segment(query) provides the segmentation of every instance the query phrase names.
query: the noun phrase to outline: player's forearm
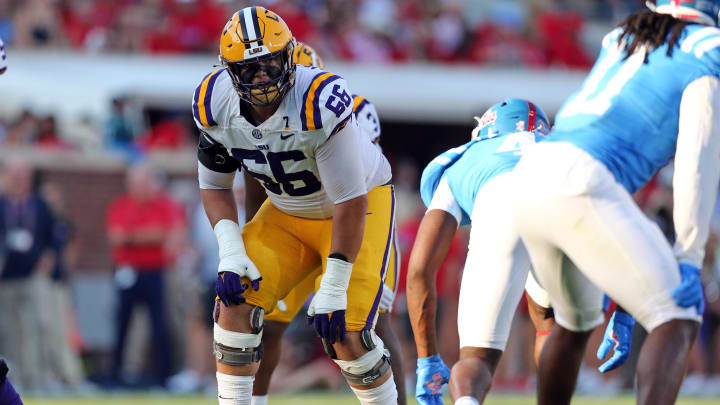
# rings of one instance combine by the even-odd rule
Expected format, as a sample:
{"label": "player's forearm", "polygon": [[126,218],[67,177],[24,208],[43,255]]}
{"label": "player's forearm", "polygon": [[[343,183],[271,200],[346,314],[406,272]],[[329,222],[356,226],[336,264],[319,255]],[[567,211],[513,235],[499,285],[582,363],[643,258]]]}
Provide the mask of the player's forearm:
{"label": "player's forearm", "polygon": [[353,263],[356,259],[363,239],[368,203],[367,195],[363,195],[335,205],[334,210],[333,219],[331,249],[331,253],[338,253],[346,257],[349,262]]}
{"label": "player's forearm", "polygon": [[442,210],[432,209],[426,213],[420,225],[417,235],[409,260],[407,283],[407,298],[408,308],[419,357],[427,357],[437,353],[435,323],[437,302],[436,281],[436,274],[446,257],[457,227],[457,222],[452,214]]}
{"label": "player's forearm", "polygon": [[202,202],[209,220],[213,227],[222,219],[227,219],[238,223],[237,209],[233,195],[231,190],[227,189],[201,189],[200,191]]}
{"label": "player's forearm", "polygon": [[435,325],[437,302],[437,298],[434,275],[416,268],[411,268],[408,273],[407,286],[407,301],[408,309],[418,354],[418,357],[426,357],[431,356],[437,353],[437,342]]}
{"label": "player's forearm", "polygon": [[674,221],[677,235],[674,251],[679,261],[701,267],[709,231],[709,223],[712,215],[720,173],[720,94],[720,84],[716,78],[704,77],[690,84],[683,94],[680,110],[679,131],[675,160],[675,169],[673,181],[674,213]]}

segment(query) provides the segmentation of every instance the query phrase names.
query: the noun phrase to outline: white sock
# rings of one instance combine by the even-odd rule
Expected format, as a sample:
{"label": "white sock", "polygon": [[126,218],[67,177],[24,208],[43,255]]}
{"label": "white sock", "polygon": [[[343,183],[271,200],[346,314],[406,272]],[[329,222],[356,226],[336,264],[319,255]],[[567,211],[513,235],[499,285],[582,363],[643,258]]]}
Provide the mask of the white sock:
{"label": "white sock", "polygon": [[363,405],[397,405],[397,391],[392,374],[385,383],[377,387],[364,390],[362,390],[351,387],[359,401]]}
{"label": "white sock", "polygon": [[268,401],[268,395],[258,396],[253,395],[251,401],[251,405],[267,405]]}
{"label": "white sock", "polygon": [[254,376],[239,376],[229,375],[218,372],[216,372],[216,376],[218,383],[218,401],[219,405],[250,405],[251,401],[253,381],[254,381]]}
{"label": "white sock", "polygon": [[458,398],[454,403],[454,405],[479,405],[479,401],[473,397],[469,396],[465,396]]}

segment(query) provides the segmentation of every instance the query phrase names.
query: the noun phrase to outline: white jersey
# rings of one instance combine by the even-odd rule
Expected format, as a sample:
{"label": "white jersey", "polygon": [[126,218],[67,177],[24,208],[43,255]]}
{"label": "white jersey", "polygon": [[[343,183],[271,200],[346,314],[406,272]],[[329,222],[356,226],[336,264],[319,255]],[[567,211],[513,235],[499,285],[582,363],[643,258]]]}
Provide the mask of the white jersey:
{"label": "white jersey", "polygon": [[[353,101],[342,77],[315,68],[297,65],[294,84],[287,92],[275,113],[264,122],[257,126],[252,125],[241,113],[241,102],[229,76],[224,69],[214,71],[205,77],[195,92],[193,100],[193,114],[198,127],[210,142],[221,145],[252,176],[262,183],[273,205],[287,214],[311,219],[330,218],[336,201],[331,201],[323,185],[316,158],[317,152],[333,135],[349,125],[357,125],[352,114]],[[355,152],[361,157],[366,191],[391,180],[390,166],[386,159],[372,143],[359,142]]]}
{"label": "white jersey", "polygon": [[379,146],[381,131],[379,118],[376,110],[373,104],[369,102],[366,98],[357,95],[353,95],[353,112],[364,135],[368,137],[371,142]]}
{"label": "white jersey", "polygon": [[5,49],[4,43],[3,42],[1,37],[0,40],[0,74],[3,74],[7,69],[7,65]]}

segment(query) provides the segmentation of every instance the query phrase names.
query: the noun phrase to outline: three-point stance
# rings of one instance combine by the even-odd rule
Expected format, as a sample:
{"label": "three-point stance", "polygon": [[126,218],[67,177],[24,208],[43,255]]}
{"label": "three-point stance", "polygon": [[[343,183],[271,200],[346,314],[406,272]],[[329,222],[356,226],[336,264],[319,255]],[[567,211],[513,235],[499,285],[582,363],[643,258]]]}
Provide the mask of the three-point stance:
{"label": "three-point stance", "polygon": [[[215,313],[214,348],[217,359],[218,398],[221,405],[250,403],[252,384],[262,353],[263,311],[272,312],[278,301],[321,265],[323,271],[308,313],[330,356],[340,368],[362,404],[394,404],[398,399],[384,343],[373,332],[392,250],[395,205],[389,164],[379,150],[363,136],[352,113],[352,99],[344,79],[332,73],[293,64],[295,41],[288,27],[278,15],[262,7],[248,7],[235,13],[222,32],[219,55],[223,67],[208,74],[194,92],[193,113],[202,134],[199,149],[199,181],[204,206],[219,242],[220,258],[217,292],[219,299]],[[236,171],[241,168],[264,186],[269,198],[242,231],[237,224],[236,209],[230,189]]]}
{"label": "three-point stance", "polygon": [[[517,232],[508,200],[511,184],[509,177],[525,148],[550,131],[548,119],[541,109],[529,101],[518,99],[508,99],[490,108],[478,121],[470,142],[447,151],[435,158],[424,170],[421,181],[421,195],[428,209],[421,223],[410,258],[407,285],[408,306],[418,352],[416,397],[422,405],[441,404],[440,388],[449,378],[450,392],[455,404],[480,404],[490,388],[493,374],[509,337],[512,320],[523,290],[527,291],[529,311],[538,334],[536,340],[536,359],[553,322],[547,294],[528,274],[530,267],[529,258]],[[435,277],[458,226],[472,224],[468,254],[463,273],[458,314],[460,359],[449,372],[437,353],[435,325],[436,309]]]}

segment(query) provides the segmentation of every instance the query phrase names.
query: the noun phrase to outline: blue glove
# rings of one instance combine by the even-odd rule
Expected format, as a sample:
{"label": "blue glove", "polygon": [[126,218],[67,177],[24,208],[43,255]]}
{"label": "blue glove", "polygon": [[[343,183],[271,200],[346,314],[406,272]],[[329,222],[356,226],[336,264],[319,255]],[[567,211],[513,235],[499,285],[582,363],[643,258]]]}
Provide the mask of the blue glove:
{"label": "blue glove", "polygon": [[421,405],[443,405],[441,390],[443,385],[448,383],[450,375],[450,371],[441,358],[438,353],[432,356],[417,359],[417,368],[416,372],[417,376],[416,391],[415,395],[417,402]]}
{"label": "blue glove", "polygon": [[[245,298],[241,294],[249,288],[248,284],[242,282],[242,278],[237,274],[231,271],[227,271],[219,274],[216,283],[216,293],[220,300],[226,307],[232,305],[238,305],[245,302]],[[254,291],[259,289],[259,280],[253,280],[252,284]]]}
{"label": "blue glove", "polygon": [[679,267],[682,282],[680,286],[675,289],[673,293],[673,297],[677,305],[685,308],[695,306],[698,314],[702,314],[705,307],[705,303],[700,273],[700,269],[690,264],[680,262]]}
{"label": "blue glove", "polygon": [[611,302],[611,300],[609,296],[605,294],[603,296],[602,310],[603,312],[607,312],[610,306]]}
{"label": "blue glove", "polygon": [[628,314],[615,310],[605,331],[604,338],[598,349],[596,356],[600,360],[606,357],[612,347],[614,347],[614,352],[611,358],[607,361],[599,366],[598,370],[603,373],[616,369],[623,364],[629,356],[632,342],[632,336],[635,320]]}

